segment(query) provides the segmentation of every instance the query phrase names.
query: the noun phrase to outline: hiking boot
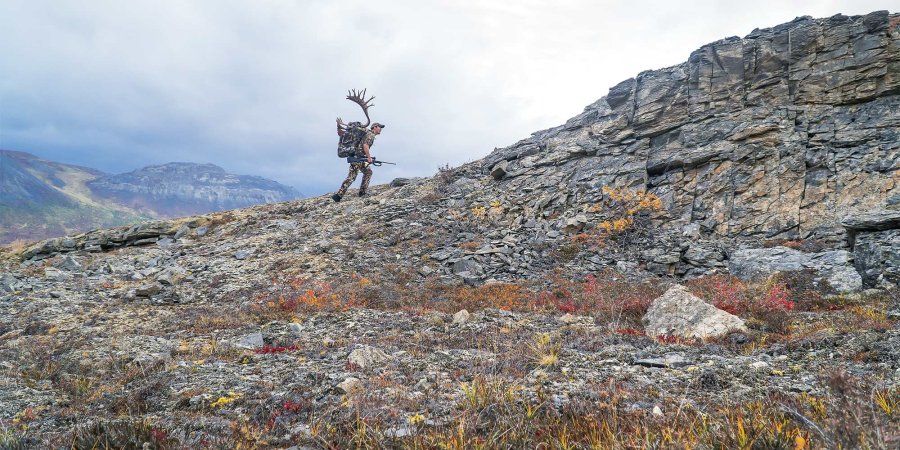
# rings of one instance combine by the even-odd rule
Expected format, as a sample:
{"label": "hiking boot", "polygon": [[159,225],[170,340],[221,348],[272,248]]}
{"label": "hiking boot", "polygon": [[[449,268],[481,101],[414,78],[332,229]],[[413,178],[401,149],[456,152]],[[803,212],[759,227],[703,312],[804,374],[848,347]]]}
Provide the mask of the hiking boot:
{"label": "hiking boot", "polygon": [[368,197],[368,193],[364,192],[360,192],[359,191],[358,196],[362,198],[363,197]]}
{"label": "hiking boot", "polygon": [[342,198],[342,196],[337,194],[335,194],[331,196],[331,197],[334,202],[340,202]]}

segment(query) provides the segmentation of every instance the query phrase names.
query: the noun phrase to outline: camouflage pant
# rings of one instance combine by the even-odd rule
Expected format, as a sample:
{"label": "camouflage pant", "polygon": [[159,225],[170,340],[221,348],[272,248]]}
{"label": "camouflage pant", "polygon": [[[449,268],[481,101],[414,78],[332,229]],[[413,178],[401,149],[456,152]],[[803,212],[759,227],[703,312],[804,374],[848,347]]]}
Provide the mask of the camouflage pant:
{"label": "camouflage pant", "polygon": [[344,196],[348,188],[355,180],[359,172],[363,171],[363,176],[360,188],[360,193],[366,193],[372,174],[372,169],[370,168],[368,163],[362,162],[352,163],[351,162],[348,174],[337,193],[340,196]]}

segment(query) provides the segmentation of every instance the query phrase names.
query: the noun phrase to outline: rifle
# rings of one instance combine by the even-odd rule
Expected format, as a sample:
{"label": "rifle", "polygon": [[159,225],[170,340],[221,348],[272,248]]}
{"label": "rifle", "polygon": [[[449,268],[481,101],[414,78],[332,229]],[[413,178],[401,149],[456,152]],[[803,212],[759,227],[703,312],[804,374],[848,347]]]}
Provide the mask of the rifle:
{"label": "rifle", "polygon": [[[347,162],[349,163],[368,162],[368,159],[364,157],[348,157]],[[373,156],[371,164],[375,166],[380,166],[383,164],[387,164],[396,165],[396,163],[378,160]]]}

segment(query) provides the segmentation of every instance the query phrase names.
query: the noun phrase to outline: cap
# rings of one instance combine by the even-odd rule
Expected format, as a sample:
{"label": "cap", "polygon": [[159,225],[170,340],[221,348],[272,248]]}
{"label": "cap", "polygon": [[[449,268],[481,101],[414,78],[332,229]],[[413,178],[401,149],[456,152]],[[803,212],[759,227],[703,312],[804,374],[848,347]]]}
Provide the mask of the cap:
{"label": "cap", "polygon": [[372,128],[377,127],[381,128],[385,128],[385,125],[377,122],[372,124]]}

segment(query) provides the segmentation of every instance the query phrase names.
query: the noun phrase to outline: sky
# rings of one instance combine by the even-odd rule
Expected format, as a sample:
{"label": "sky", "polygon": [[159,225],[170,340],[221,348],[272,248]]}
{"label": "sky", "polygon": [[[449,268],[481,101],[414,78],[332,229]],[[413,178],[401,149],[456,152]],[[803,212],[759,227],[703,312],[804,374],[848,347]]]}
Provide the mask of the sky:
{"label": "sky", "polygon": [[308,197],[335,191],[346,174],[346,162],[336,157],[335,119],[364,120],[360,107],[345,99],[348,90],[365,88],[376,97],[370,115],[387,126],[371,148],[375,157],[398,164],[375,168],[373,183],[385,183],[396,177],[431,176],[443,165],[455,166],[484,157],[495,148],[509,146],[537,131],[561,124],[607,93],[610,87],[641,72],[679,64],[702,45],[730,36],[745,36],[756,28],[768,28],[802,16],[858,15],[885,9],[897,12],[897,0],[741,1],[567,1],[480,1],[154,0],[94,0],[90,1],[0,0],[0,148],[28,152],[47,159],[119,173],[173,161],[217,164],[232,173],[263,176],[294,187]]}

